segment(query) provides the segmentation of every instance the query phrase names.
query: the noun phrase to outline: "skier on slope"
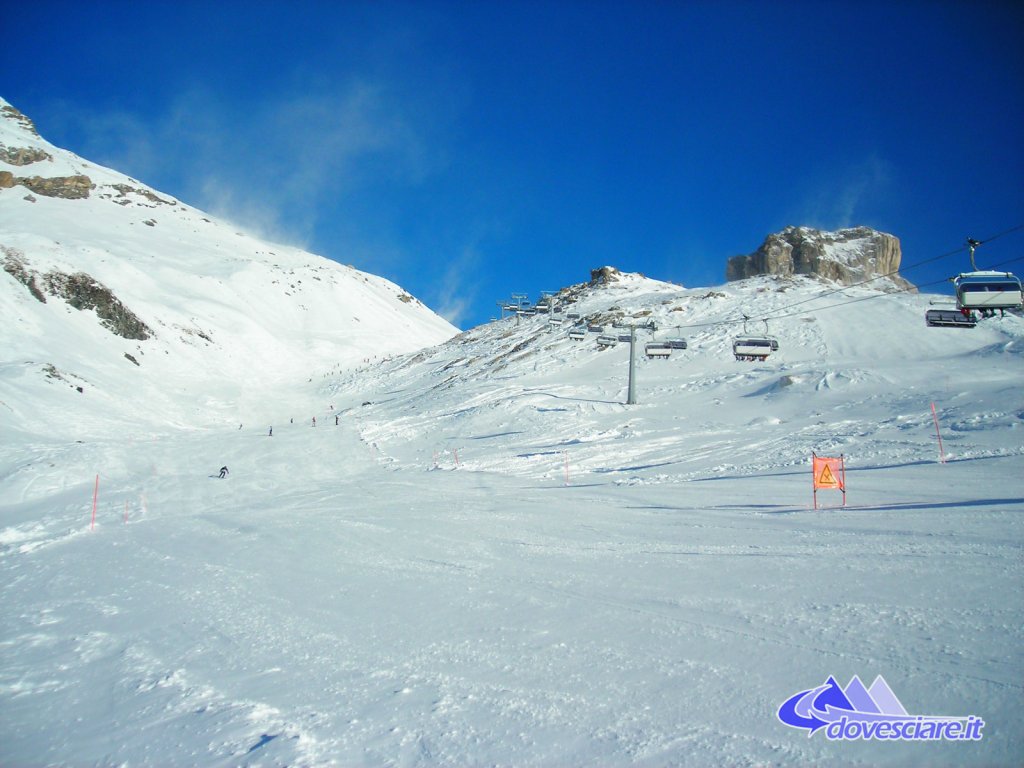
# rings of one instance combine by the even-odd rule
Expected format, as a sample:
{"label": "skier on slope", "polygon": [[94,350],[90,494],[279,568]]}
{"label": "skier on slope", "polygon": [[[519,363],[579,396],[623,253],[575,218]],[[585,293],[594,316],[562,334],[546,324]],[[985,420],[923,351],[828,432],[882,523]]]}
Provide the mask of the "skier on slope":
{"label": "skier on slope", "polygon": [[229,472],[227,466],[222,466],[220,470],[219,477],[221,479],[225,478],[225,477]]}

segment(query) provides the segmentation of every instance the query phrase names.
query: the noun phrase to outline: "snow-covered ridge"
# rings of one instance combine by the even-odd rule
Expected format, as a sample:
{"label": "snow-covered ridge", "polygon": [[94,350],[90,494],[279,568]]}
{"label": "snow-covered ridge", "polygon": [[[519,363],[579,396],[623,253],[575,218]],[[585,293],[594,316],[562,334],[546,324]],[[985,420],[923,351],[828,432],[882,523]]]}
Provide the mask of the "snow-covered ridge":
{"label": "snow-covered ridge", "polygon": [[[0,309],[6,321],[0,333],[0,416],[19,428],[83,432],[98,424],[129,423],[203,424],[222,419],[241,420],[279,397],[296,397],[295,385],[309,381],[314,371],[436,344],[458,331],[393,282],[291,247],[265,242],[122,174],[90,162],[45,141],[24,116],[0,100]],[[106,315],[132,314],[147,330],[145,334],[120,333]],[[63,399],[57,423],[38,404],[52,393]],[[88,194],[46,194],[67,184]]]}

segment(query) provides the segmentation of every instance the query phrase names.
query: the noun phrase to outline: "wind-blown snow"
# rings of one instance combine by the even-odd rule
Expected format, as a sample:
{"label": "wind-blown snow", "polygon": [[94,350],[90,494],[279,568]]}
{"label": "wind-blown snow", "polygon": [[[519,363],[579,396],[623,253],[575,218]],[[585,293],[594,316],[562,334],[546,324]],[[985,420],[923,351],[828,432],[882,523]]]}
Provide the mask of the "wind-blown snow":
{"label": "wind-blown snow", "polygon": [[[690,347],[662,361],[637,356],[638,405],[626,406],[628,344],[600,352],[592,334],[577,343],[545,316],[497,321],[420,350],[361,364],[318,353],[299,320],[289,320],[298,369],[266,379],[223,351],[218,374],[186,367],[162,383],[145,354],[138,378],[81,367],[105,387],[105,400],[4,367],[0,454],[0,720],[4,725],[0,763],[19,765],[1013,765],[1024,751],[1021,628],[1024,398],[1020,395],[1024,323],[1016,314],[984,321],[974,330],[925,328],[928,297],[854,289],[819,300],[822,285],[808,279],[743,281],[712,289],[690,289],[630,276],[603,288],[565,292],[566,308],[594,322],[655,320],[659,338],[686,336]],[[781,724],[775,712],[792,695],[834,678],[872,680],[880,673],[911,714],[977,716],[985,721],[982,741],[958,743],[833,742]],[[847,457],[848,506],[837,492],[819,491],[820,511],[811,509],[810,452]],[[746,313],[749,331],[777,336],[781,348],[763,363],[737,363],[730,352]],[[36,335],[48,353],[79,365],[81,349]],[[223,310],[238,331],[263,322],[259,311]],[[105,355],[108,332],[74,342]],[[30,355],[33,344],[6,334],[3,349]],[[198,295],[158,306],[182,318]],[[127,284],[117,286],[135,306],[153,293]],[[244,261],[210,280],[245,281]],[[934,402],[947,462],[941,464],[931,407]],[[217,310],[214,289],[195,326]],[[187,355],[188,345],[167,343],[167,357]],[[137,410],[139,388],[159,402]],[[99,487],[95,529],[90,520],[97,474]],[[63,425],[73,407],[79,430]],[[45,330],[45,314],[24,315]]]}

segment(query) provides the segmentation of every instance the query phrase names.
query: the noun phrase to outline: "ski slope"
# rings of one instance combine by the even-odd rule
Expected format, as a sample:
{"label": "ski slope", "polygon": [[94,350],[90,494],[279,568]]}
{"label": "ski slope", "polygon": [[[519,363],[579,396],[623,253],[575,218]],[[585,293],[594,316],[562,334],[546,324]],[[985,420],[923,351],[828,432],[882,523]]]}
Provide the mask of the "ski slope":
{"label": "ski slope", "polygon": [[[849,292],[867,301],[839,307],[835,297],[801,303],[823,292],[814,281],[752,280],[699,291],[628,275],[615,284],[566,292],[567,312],[657,321],[661,335],[686,335],[690,348],[664,360],[637,359],[638,405],[626,406],[627,345],[599,352],[592,338],[576,343],[544,317],[500,320],[419,352],[351,368],[326,360],[296,384],[264,389],[272,419],[155,427],[149,416],[125,428],[72,439],[20,431],[0,446],[0,569],[4,609],[0,634],[0,763],[22,765],[943,765],[1015,765],[1024,751],[1021,668],[1024,406],[1020,391],[1024,322],[1018,315],[984,322],[972,331],[927,329],[922,320],[928,297]],[[834,742],[780,724],[775,712],[790,695],[825,682],[883,676],[912,714],[977,716],[986,721],[982,740],[962,743]],[[737,363],[729,351],[742,316],[793,315],[768,323],[781,348],[764,363]],[[820,511],[812,510],[810,452],[846,455],[848,496],[819,490]],[[944,443],[941,463],[931,408],[934,403]],[[96,475],[100,483],[95,528],[90,520]]]}

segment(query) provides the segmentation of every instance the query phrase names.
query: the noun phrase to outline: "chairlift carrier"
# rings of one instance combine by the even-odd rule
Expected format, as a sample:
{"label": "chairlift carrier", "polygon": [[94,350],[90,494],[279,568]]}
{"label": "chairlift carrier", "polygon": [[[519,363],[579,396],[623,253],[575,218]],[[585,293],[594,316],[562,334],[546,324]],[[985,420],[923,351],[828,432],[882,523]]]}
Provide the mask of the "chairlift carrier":
{"label": "chairlift carrier", "polygon": [[667,358],[671,355],[673,348],[669,342],[659,342],[655,341],[645,343],[645,353],[648,358]]}
{"label": "chairlift carrier", "polygon": [[978,270],[975,261],[975,250],[982,242],[967,238],[972,271],[960,274],[952,280],[956,290],[957,308],[967,313],[976,309],[984,314],[997,310],[1014,309],[1024,307],[1024,293],[1020,279],[1008,272]]}
{"label": "chairlift carrier", "polygon": [[[736,359],[743,361],[763,361],[773,352],[779,350],[779,343],[774,337],[763,335],[746,335],[746,323],[750,318],[744,315],[744,335],[734,338],[733,352]],[[766,318],[763,322],[767,333],[768,326]]]}

